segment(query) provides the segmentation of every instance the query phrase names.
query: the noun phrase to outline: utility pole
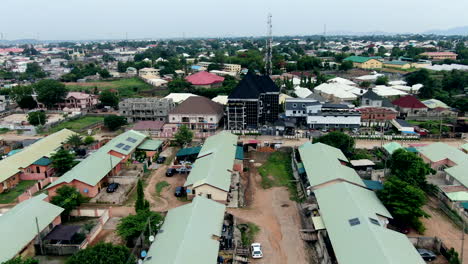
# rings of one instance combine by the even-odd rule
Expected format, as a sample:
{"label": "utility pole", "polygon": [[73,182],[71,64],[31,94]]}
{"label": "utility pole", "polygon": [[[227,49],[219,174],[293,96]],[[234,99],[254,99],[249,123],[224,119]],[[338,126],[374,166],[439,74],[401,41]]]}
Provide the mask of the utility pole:
{"label": "utility pole", "polygon": [[265,61],[265,72],[268,76],[272,74],[272,15],[270,12],[267,17],[267,37],[266,42]]}
{"label": "utility pole", "polygon": [[464,239],[466,224],[465,225],[465,220],[462,219],[463,223],[462,237],[461,241],[462,239],[461,248],[460,259],[460,263],[463,264],[464,247]]}
{"label": "utility pole", "polygon": [[39,241],[41,253],[42,256],[44,254],[43,249],[42,239],[40,235],[40,231],[38,222],[38,218],[36,216],[35,219],[37,231],[37,234]]}

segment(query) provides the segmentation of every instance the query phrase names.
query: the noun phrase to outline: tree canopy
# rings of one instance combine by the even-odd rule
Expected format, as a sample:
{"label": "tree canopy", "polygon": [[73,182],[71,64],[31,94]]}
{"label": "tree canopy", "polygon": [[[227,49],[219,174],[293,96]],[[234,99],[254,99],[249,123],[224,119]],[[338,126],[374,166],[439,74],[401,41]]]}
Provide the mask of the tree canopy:
{"label": "tree canopy", "polygon": [[176,141],[180,146],[184,146],[186,144],[191,142],[193,138],[193,133],[186,125],[182,125],[179,129],[174,136]]}
{"label": "tree canopy", "polygon": [[426,176],[431,173],[431,169],[419,156],[414,153],[407,151],[403,149],[399,149],[393,153],[390,159],[389,163],[389,167],[393,175],[406,182],[412,185],[423,189],[427,188]]}
{"label": "tree canopy", "polygon": [[37,100],[42,103],[48,108],[52,108],[57,104],[63,102],[68,93],[68,91],[63,83],[56,81],[57,80],[45,79],[47,80],[42,80],[34,84],[34,88],[37,94]]}
{"label": "tree canopy", "polygon": [[153,234],[157,232],[162,222],[163,218],[160,214],[152,211],[146,210],[140,211],[135,215],[130,215],[121,219],[117,226],[117,234],[125,240],[126,240],[129,245],[135,239],[139,237],[142,232],[146,232],[146,234],[149,234],[149,225],[151,225],[151,230]]}
{"label": "tree canopy", "polygon": [[99,96],[99,99],[102,105],[107,106],[114,107],[112,108],[117,108],[119,103],[119,99],[117,95],[108,90],[104,90],[106,91],[102,91]]}
{"label": "tree canopy", "polygon": [[83,139],[80,135],[76,134],[69,136],[66,141],[66,143],[70,145],[74,148],[76,149],[77,148],[83,144]]}
{"label": "tree canopy", "polygon": [[127,124],[127,122],[126,118],[122,116],[113,115],[109,115],[104,118],[104,124],[109,130],[114,131]]}
{"label": "tree canopy", "polygon": [[25,258],[18,257],[11,259],[5,262],[2,262],[2,264],[39,264],[39,261],[35,259],[29,258]]}
{"label": "tree canopy", "polygon": [[74,162],[75,157],[70,151],[60,148],[58,151],[53,154],[50,158],[52,162],[51,166],[55,169],[57,174],[61,175],[65,173],[71,169],[75,164],[75,160]]}
{"label": "tree canopy", "polygon": [[82,196],[80,192],[74,187],[66,185],[63,185],[56,190],[57,195],[52,197],[51,202],[53,204],[61,207],[65,209],[64,210],[63,214],[68,215],[69,215],[71,211],[80,205],[81,205],[81,203],[85,202],[86,198]]}
{"label": "tree canopy", "polygon": [[149,202],[144,198],[143,183],[139,178],[137,185],[137,198],[135,204],[135,210],[137,213],[141,211],[148,211],[150,206]]}
{"label": "tree canopy", "polygon": [[354,139],[350,136],[342,132],[334,131],[327,134],[314,139],[313,142],[315,143],[320,142],[340,149],[345,155],[349,157],[354,151],[355,143]]}
{"label": "tree canopy", "polygon": [[[87,248],[79,251],[66,260],[66,264],[106,264],[110,263],[115,264],[119,264],[134,263],[134,257],[130,253],[130,251],[127,247],[119,245],[115,245],[111,243],[99,243],[95,245],[87,247]],[[131,262],[127,262],[130,258]]]}
{"label": "tree canopy", "polygon": [[27,117],[29,124],[34,125],[32,126],[44,125],[46,124],[47,118],[46,113],[42,111],[36,111],[32,112],[29,112],[27,116]]}

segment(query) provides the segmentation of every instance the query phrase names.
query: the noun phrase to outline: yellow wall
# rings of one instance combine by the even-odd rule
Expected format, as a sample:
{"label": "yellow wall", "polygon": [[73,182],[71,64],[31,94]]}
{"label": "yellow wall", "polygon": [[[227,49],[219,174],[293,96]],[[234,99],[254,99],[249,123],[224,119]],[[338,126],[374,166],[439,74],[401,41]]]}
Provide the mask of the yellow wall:
{"label": "yellow wall", "polygon": [[211,198],[212,200],[221,201],[227,201],[227,192],[211,186],[206,184],[194,188],[196,193],[195,195],[198,195],[202,193],[202,196],[207,197],[207,194],[211,194]]}
{"label": "yellow wall", "polygon": [[354,67],[359,68],[365,69],[369,69],[382,68],[383,64],[383,63],[375,59],[371,59],[363,63],[357,63],[355,62],[353,63]]}

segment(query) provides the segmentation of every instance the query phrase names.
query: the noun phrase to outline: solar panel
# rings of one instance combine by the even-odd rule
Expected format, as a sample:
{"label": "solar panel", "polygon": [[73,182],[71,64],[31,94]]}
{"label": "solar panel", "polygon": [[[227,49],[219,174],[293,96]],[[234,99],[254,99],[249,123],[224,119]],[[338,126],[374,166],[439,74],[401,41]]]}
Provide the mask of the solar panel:
{"label": "solar panel", "polygon": [[126,140],[132,143],[134,143],[138,141],[134,138],[130,137],[129,136]]}
{"label": "solar panel", "polygon": [[122,148],[125,150],[129,150],[131,147],[132,146],[126,145]]}
{"label": "solar panel", "polygon": [[115,146],[118,148],[120,148],[124,146],[124,144],[122,143],[120,143]]}
{"label": "solar panel", "polygon": [[376,225],[380,226],[380,224],[378,220],[371,218],[369,218],[370,222]]}
{"label": "solar panel", "polygon": [[359,219],[357,218],[352,218],[354,219],[350,219],[349,222],[351,226],[359,225],[360,223]]}

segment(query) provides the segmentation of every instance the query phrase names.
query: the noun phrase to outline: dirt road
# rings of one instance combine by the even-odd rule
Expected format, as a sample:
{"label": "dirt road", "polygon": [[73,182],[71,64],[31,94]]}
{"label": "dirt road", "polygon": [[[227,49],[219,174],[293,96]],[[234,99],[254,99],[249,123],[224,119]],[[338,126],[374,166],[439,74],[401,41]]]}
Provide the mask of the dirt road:
{"label": "dirt road", "polygon": [[308,257],[306,253],[305,244],[301,239],[299,233],[301,226],[296,203],[290,200],[288,190],[284,187],[276,187],[269,189],[263,189],[260,185],[260,177],[254,168],[250,174],[250,183],[247,192],[248,207],[240,209],[229,209],[228,212],[234,215],[240,221],[251,222],[260,227],[260,231],[254,239],[262,244],[264,257],[260,260],[254,260],[253,263],[286,264],[293,264],[308,263]]}

